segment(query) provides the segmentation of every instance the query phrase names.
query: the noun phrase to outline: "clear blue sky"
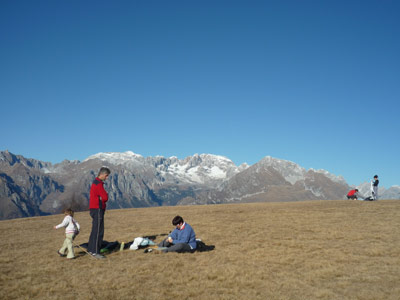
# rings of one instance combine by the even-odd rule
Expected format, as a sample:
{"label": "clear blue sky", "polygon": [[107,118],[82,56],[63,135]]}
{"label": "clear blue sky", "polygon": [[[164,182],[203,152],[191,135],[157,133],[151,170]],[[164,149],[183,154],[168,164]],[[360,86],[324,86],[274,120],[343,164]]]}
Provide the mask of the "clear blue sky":
{"label": "clear blue sky", "polygon": [[1,0],[0,5],[0,88],[1,114],[0,149],[54,163],[67,159],[82,159],[99,152],[123,152],[129,150],[144,156],[156,155],[185,157],[197,153],[209,153],[227,156],[236,163],[255,163],[267,155],[295,162],[306,168],[325,169],[356,185],[378,174],[383,186],[400,185],[400,119],[400,1],[93,1],[25,1]]}

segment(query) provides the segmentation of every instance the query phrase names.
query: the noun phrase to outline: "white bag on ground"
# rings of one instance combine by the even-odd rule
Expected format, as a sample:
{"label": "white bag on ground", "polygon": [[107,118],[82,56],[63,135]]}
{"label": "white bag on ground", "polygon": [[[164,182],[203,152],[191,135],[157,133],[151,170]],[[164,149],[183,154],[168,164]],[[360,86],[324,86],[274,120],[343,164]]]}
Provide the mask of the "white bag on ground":
{"label": "white bag on ground", "polygon": [[130,250],[138,250],[140,245],[141,246],[155,245],[155,243],[149,239],[148,238],[138,237],[134,239],[134,241],[130,247]]}

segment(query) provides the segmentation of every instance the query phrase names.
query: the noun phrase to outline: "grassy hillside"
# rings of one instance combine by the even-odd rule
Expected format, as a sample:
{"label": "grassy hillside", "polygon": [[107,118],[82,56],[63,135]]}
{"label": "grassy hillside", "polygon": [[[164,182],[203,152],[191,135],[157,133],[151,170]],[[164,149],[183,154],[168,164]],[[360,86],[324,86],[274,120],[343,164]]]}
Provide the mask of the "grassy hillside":
{"label": "grassy hillside", "polygon": [[[265,203],[203,206],[186,206],[114,210],[106,212],[105,227],[105,239],[109,241],[130,241],[139,236],[156,235],[159,242],[172,228],[171,219],[179,213],[195,230],[198,237],[208,244],[215,245],[215,251],[190,254],[178,254],[146,253],[142,250],[117,252],[108,255],[106,260],[94,260],[84,254],[69,262],[56,254],[64,239],[63,229],[54,230],[53,226],[62,221],[63,215],[1,221],[0,299],[269,299],[400,299],[400,201],[363,202],[359,201],[312,201],[291,203]],[[81,243],[88,241],[91,220],[87,211],[74,215],[83,228],[76,242]]]}

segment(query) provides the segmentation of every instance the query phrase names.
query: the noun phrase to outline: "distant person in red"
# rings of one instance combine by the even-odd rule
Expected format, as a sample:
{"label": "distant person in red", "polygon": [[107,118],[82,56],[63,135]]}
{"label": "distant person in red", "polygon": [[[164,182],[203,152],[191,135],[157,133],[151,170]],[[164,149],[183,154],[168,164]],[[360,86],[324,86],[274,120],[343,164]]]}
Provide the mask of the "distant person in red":
{"label": "distant person in red", "polygon": [[350,191],[349,191],[347,195],[347,199],[352,200],[357,200],[358,196],[358,189],[354,189]]}
{"label": "distant person in red", "polygon": [[108,200],[108,195],[104,188],[104,182],[108,177],[110,173],[109,169],[105,167],[102,167],[99,172],[97,177],[94,180],[91,186],[90,193],[89,207],[90,209],[90,215],[92,219],[92,228],[89,240],[88,247],[88,252],[96,258],[105,258],[105,256],[101,255],[100,252],[104,234],[104,216],[106,208],[106,203]]}

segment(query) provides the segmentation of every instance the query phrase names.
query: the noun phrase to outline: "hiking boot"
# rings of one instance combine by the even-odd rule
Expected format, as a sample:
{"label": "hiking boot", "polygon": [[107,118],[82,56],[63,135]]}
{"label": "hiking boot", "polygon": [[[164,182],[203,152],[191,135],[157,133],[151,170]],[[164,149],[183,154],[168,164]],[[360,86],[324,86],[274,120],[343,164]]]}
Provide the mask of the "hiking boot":
{"label": "hiking boot", "polygon": [[97,259],[105,259],[106,257],[100,254],[92,254],[93,257]]}

